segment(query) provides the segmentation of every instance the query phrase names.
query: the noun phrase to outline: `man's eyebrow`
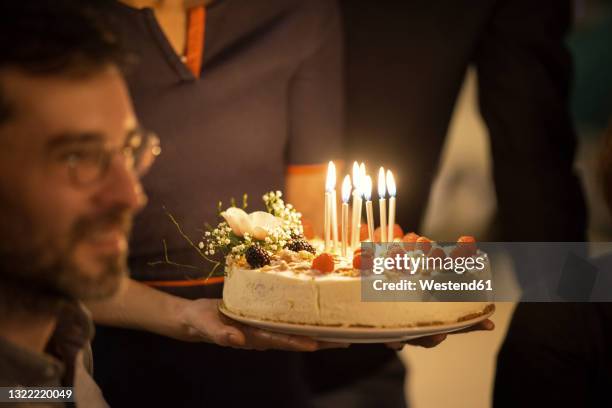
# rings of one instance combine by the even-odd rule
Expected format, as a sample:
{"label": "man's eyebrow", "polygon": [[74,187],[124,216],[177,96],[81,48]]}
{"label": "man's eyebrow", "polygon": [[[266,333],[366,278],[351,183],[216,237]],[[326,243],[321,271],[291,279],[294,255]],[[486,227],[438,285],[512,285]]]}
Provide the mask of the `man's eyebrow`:
{"label": "man's eyebrow", "polygon": [[98,143],[102,144],[105,140],[104,136],[100,133],[94,132],[86,132],[78,133],[64,132],[56,135],[50,138],[46,145],[47,150],[51,150],[65,146],[77,144]]}

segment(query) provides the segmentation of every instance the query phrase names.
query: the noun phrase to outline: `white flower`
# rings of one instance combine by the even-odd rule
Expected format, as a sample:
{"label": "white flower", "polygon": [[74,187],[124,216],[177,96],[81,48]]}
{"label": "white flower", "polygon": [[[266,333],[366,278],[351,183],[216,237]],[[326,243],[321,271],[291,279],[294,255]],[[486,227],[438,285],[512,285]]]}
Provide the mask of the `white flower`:
{"label": "white flower", "polygon": [[235,207],[231,207],[221,213],[221,214],[236,236],[247,238],[250,234],[255,238],[261,240],[265,239],[270,231],[281,225],[281,220],[269,213],[261,211],[256,211],[252,213],[248,214],[243,210]]}

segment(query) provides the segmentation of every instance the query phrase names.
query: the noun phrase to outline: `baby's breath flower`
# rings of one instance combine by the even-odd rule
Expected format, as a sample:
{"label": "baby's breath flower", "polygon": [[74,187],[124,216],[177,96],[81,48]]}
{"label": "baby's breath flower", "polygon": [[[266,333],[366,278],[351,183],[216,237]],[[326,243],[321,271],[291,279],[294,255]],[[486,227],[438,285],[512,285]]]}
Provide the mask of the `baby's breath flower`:
{"label": "baby's breath flower", "polygon": [[247,232],[241,237],[234,234],[231,227],[225,222],[221,222],[214,228],[209,228],[203,235],[203,241],[197,244],[199,248],[205,250],[204,255],[213,255],[219,252],[228,259],[239,262],[244,260],[245,253],[253,244],[258,245],[271,255],[285,247],[293,238],[293,234],[300,235],[304,232],[301,222],[301,216],[291,204],[284,204],[281,191],[270,191],[262,196],[267,211],[279,219],[281,224],[271,230],[267,230],[267,236],[262,240],[257,239]]}

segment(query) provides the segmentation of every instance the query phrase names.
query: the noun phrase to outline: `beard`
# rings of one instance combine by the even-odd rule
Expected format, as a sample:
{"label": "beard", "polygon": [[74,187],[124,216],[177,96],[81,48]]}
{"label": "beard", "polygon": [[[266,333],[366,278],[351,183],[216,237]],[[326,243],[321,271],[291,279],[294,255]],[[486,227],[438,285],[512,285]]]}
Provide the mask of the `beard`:
{"label": "beard", "polygon": [[[84,300],[101,300],[109,297],[118,291],[122,280],[128,274],[127,261],[127,250],[113,255],[96,255],[85,264],[78,260],[76,255],[79,245],[98,232],[114,228],[118,229],[127,236],[131,229],[132,213],[124,208],[112,208],[103,214],[79,218],[73,224],[66,237],[51,237],[41,229],[44,225],[36,227],[27,217],[13,217],[3,218],[9,213],[5,212],[0,221],[1,230],[5,232],[0,239],[0,313],[11,312],[40,313],[55,312],[65,301]],[[92,262],[96,270],[92,274]]]}

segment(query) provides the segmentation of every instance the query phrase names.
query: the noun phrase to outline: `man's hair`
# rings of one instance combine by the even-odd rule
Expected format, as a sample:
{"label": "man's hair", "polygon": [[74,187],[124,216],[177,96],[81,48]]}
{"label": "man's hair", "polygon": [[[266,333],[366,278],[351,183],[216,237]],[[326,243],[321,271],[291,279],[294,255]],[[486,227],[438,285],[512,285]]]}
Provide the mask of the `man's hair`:
{"label": "man's hair", "polygon": [[608,206],[609,211],[612,213],[612,120],[603,136],[603,141],[600,156],[598,173],[604,198]]}
{"label": "man's hair", "polygon": [[[87,76],[110,64],[123,65],[124,55],[118,46],[115,38],[109,30],[105,28],[107,22],[102,19],[102,7],[110,0],[0,0],[0,71],[7,69],[17,69],[31,75],[60,75]],[[2,91],[2,85],[0,82],[0,125],[11,116],[11,107]]]}

